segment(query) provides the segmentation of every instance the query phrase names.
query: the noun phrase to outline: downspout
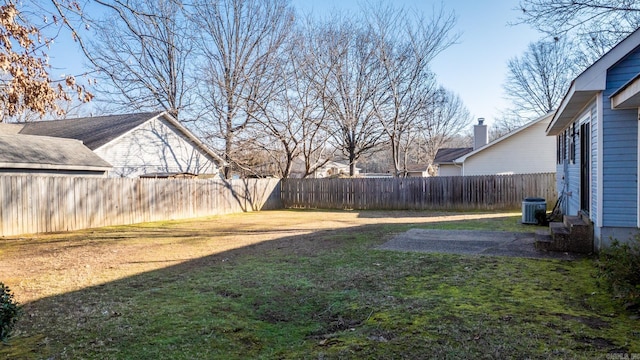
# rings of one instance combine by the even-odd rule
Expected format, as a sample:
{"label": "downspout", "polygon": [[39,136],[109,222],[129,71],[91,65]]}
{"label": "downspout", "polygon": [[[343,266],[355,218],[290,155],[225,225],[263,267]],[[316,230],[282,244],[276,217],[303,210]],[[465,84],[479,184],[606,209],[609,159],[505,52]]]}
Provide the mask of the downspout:
{"label": "downspout", "polygon": [[456,162],[456,160],[453,160],[452,163],[455,166],[461,169],[461,176],[464,176],[464,161],[462,162]]}

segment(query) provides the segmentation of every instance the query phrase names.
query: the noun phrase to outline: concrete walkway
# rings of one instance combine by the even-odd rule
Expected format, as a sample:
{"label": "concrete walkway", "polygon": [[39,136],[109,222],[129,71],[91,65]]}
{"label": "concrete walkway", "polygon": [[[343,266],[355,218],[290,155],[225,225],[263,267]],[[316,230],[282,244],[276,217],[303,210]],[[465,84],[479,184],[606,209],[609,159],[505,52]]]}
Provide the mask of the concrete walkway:
{"label": "concrete walkway", "polygon": [[377,249],[416,252],[449,253],[471,255],[482,255],[505,256],[533,258],[572,260],[580,258],[578,254],[539,251],[535,249],[535,233],[519,233],[495,231],[436,230],[422,229],[410,229],[409,231],[397,235],[389,241],[378,247]]}

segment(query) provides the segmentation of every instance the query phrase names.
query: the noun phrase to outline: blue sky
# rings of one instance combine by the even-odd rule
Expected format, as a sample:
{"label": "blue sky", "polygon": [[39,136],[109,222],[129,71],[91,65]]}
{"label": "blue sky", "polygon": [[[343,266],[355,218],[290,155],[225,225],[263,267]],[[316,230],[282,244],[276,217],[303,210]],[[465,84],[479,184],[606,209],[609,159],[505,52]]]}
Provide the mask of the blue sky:
{"label": "blue sky", "polygon": [[[408,8],[414,8],[429,15],[434,6],[455,12],[457,19],[456,29],[461,35],[458,44],[454,45],[441,54],[434,60],[432,67],[442,85],[459,94],[474,117],[485,117],[489,125],[508,104],[504,97],[502,85],[506,76],[508,60],[522,54],[530,42],[539,40],[542,35],[526,25],[513,26],[508,24],[516,22],[519,15],[517,9],[519,0],[449,0],[445,1],[435,0],[393,0],[394,4]],[[322,13],[334,8],[347,11],[357,11],[360,0],[292,0],[295,7],[305,12]]]}
{"label": "blue sky", "polygon": [[[507,71],[506,64],[509,59],[522,54],[530,42],[540,39],[542,35],[525,25],[512,26],[508,24],[515,22],[519,14],[517,10],[519,0],[493,0],[489,1],[471,0],[449,0],[445,2],[438,0],[392,0],[394,4],[423,11],[428,15],[434,6],[455,12],[457,17],[456,31],[461,34],[459,41],[441,54],[433,61],[432,68],[437,75],[440,83],[460,96],[474,117],[485,117],[488,124],[492,124],[502,109],[508,106],[502,88]],[[50,61],[53,67],[52,76],[56,77],[64,73],[78,74],[82,72],[83,62],[82,55],[70,39],[64,36],[58,39],[61,42],[53,46],[50,53]],[[360,0],[291,0],[294,7],[302,12],[322,15],[333,9],[356,12],[359,7]]]}

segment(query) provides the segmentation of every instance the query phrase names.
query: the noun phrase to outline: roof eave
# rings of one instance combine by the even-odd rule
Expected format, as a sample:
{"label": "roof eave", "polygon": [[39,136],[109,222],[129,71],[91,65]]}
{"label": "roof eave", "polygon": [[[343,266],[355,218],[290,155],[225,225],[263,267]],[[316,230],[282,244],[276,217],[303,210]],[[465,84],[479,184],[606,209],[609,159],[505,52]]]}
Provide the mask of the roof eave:
{"label": "roof eave", "polygon": [[517,134],[546,119],[554,114],[554,112],[550,112],[546,114],[537,118],[504,135],[481,147],[470,152],[460,157],[453,160],[453,164],[462,164],[466,159],[495,145]]}
{"label": "roof eave", "polygon": [[606,83],[607,71],[618,62],[639,46],[640,42],[640,29],[638,29],[621,41],[574,79],[569,90],[563,99],[558,109],[547,130],[547,136],[556,136],[570,124],[585,108],[590,103],[591,99],[606,88]]}
{"label": "roof eave", "polygon": [[162,116],[166,119],[171,123],[193,142],[199,148],[207,154],[218,161],[220,166],[227,166],[228,164],[223,158],[213,151],[185,127],[174,117],[166,111],[165,111],[155,116],[158,117]]}
{"label": "roof eave", "polygon": [[112,167],[100,166],[74,165],[51,164],[33,163],[12,163],[0,162],[0,168],[22,169],[43,170],[61,170],[84,171],[99,171],[104,172],[108,171],[112,169]]}
{"label": "roof eave", "polygon": [[556,136],[565,129],[568,125],[572,123],[577,116],[581,113],[597,94],[601,92],[601,89],[583,90],[581,91],[572,86],[563,100],[546,130],[547,136]]}

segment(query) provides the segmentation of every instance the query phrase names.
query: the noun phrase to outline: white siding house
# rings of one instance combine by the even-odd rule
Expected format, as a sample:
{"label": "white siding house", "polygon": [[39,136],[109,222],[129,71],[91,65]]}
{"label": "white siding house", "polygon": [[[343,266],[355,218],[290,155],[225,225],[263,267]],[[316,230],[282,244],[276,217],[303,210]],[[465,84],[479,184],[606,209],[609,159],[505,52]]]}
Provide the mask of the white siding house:
{"label": "white siding house", "polygon": [[19,133],[24,134],[76,139],[81,141],[96,154],[114,166],[109,173],[109,177],[136,177],[147,174],[171,174],[188,173],[198,175],[219,175],[219,166],[225,162],[167,112],[156,112],[93,117],[24,123]]}
{"label": "white siding house", "polygon": [[489,143],[455,159],[453,163],[460,168],[461,176],[487,175],[522,174],[533,173],[551,173],[556,171],[555,161],[556,157],[556,140],[546,136],[546,129],[552,118],[553,112],[535,120]]}
{"label": "white siding house", "polygon": [[437,176],[462,176],[462,167],[454,162],[454,160],[474,150],[471,148],[439,148],[434,158],[434,163],[437,167]]}
{"label": "white siding house", "polygon": [[99,147],[95,148],[94,152],[111,163],[114,167],[109,176],[116,177],[136,177],[150,173],[182,173],[203,174],[218,174],[218,168],[216,159],[204,149],[202,144],[187,136],[179,124],[169,120],[164,116],[160,115],[154,117],[135,128]]}
{"label": "white siding house", "polygon": [[453,164],[440,164],[438,167],[438,176],[460,176],[462,175],[462,171],[460,166]]}

